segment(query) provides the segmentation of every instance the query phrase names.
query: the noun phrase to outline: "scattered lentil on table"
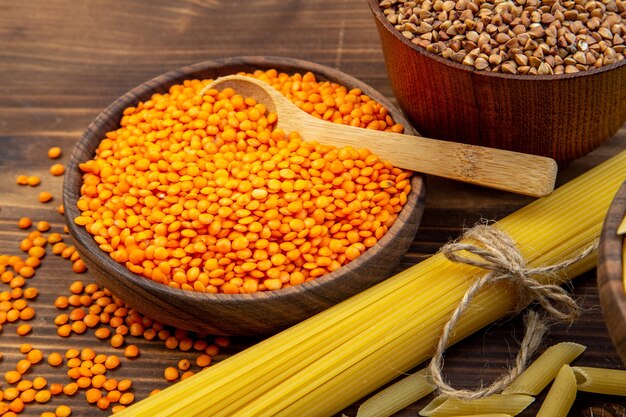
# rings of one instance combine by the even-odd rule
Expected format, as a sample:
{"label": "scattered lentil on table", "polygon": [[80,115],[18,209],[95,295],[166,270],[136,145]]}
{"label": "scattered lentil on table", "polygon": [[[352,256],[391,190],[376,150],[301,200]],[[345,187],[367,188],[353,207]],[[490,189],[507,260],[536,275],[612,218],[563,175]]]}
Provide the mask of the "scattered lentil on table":
{"label": "scattered lentil on table", "polygon": [[442,57],[478,70],[514,74],[546,75],[578,72],[613,64],[626,58],[626,3],[622,0],[567,0],[563,1],[517,0],[513,1],[505,0],[486,1],[482,0],[425,0],[415,1],[383,0],[378,3],[388,21],[405,37],[414,44]]}
{"label": "scattered lentil on table", "polygon": [[[380,239],[394,222],[410,191],[410,173],[394,167],[364,149],[336,148],[302,140],[298,133],[275,129],[276,114],[267,112],[264,106],[229,89],[198,94],[210,80],[188,80],[125,110],[118,129],[108,133],[98,146],[95,158],[79,165],[83,175],[77,224],[85,227],[103,251],[135,273],[172,287],[211,293],[251,293],[278,289],[300,284],[336,270],[359,256]],[[269,69],[248,74],[270,83],[304,110],[318,118],[364,128],[402,132],[402,126],[394,123],[386,109],[357,89],[350,90],[335,83],[317,81],[312,73],[288,75]]]}
{"label": "scattered lentil on table", "polygon": [[[53,411],[42,411],[40,416],[69,417],[73,410],[67,405],[57,403],[80,392],[85,401],[100,409],[116,413],[136,401],[131,379],[117,379],[109,376],[109,372],[116,372],[125,366],[119,356],[141,362],[139,347],[126,341],[130,338],[140,338],[162,344],[174,353],[171,364],[190,363],[188,369],[180,378],[169,381],[164,380],[164,384],[176,382],[210,365],[222,346],[228,346],[228,339],[223,337],[214,338],[172,328],[142,315],[127,306],[105,289],[94,283],[77,280],[68,287],[69,295],[59,295],[53,303],[57,309],[66,311],[57,315],[50,325],[57,325],[58,335],[64,339],[92,331],[96,341],[109,339],[112,349],[120,349],[120,355],[97,353],[88,346],[45,353],[28,342],[20,344],[16,352],[22,355],[13,364],[7,361],[6,348],[0,354],[4,370],[2,374],[6,384],[0,390],[0,416],[14,417],[28,411],[31,404],[54,404]],[[0,332],[11,326],[17,335],[27,340],[36,329],[29,323],[36,317],[36,310],[30,303],[38,298],[39,290],[35,287],[37,271],[49,250],[70,262],[72,271],[79,275],[87,271],[74,245],[63,242],[69,238],[65,226],[62,232],[53,231],[54,223],[44,220],[34,222],[30,217],[21,217],[17,222],[17,228],[27,235],[17,246],[26,256],[0,254],[0,280],[6,288],[0,291]],[[16,182],[20,185],[38,185],[42,180],[35,176],[19,175]],[[37,375],[42,365],[50,368],[43,373],[64,382],[53,382]],[[61,148],[52,148],[47,155],[53,159],[61,156]],[[66,345],[84,344],[84,340],[77,341],[73,340]],[[177,342],[167,347],[165,339],[173,339]],[[62,205],[54,210],[63,215]],[[177,352],[186,355],[182,360]]]}

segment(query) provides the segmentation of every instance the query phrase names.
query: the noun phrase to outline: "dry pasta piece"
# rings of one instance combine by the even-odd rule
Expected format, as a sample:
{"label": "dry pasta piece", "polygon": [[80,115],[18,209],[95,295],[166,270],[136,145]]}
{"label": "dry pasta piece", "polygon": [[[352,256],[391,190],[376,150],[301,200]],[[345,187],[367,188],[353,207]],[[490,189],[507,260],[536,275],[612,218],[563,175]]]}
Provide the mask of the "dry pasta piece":
{"label": "dry pasta piece", "polygon": [[586,347],[577,343],[567,342],[563,342],[552,346],[547,349],[519,376],[513,381],[511,385],[504,390],[502,394],[515,394],[538,395],[556,376],[562,366],[568,364],[585,351]]}
{"label": "dry pasta piece", "polygon": [[527,395],[515,394],[495,394],[487,397],[474,400],[465,401],[444,396],[438,396],[419,412],[419,416],[434,417],[448,417],[460,415],[469,415],[481,413],[495,413],[515,415],[519,413],[534,401],[533,397]]}
{"label": "dry pasta piece", "polygon": [[536,416],[537,417],[567,417],[569,411],[575,399],[577,390],[575,377],[571,367],[568,365],[563,365],[559,371],[541,407]]}
{"label": "dry pasta piece", "polygon": [[359,408],[357,413],[357,417],[384,417],[389,416],[402,409],[432,392],[436,387],[431,378],[427,367],[404,378],[396,383],[381,391],[364,402]]}
{"label": "dry pasta piece", "polygon": [[581,367],[577,366],[572,368],[577,382],[577,389],[580,391],[613,395],[626,396],[626,370],[620,370],[589,367]]}

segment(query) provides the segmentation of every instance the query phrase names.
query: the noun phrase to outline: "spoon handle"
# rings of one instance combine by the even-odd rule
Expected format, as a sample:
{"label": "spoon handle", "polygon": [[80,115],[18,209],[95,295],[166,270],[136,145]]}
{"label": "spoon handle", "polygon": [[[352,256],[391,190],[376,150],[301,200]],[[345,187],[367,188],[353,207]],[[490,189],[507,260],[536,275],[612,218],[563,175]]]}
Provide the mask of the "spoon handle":
{"label": "spoon handle", "polygon": [[556,162],[550,158],[522,153],[401,134],[377,131],[336,124],[315,123],[315,126],[310,126],[305,130],[312,133],[311,138],[321,143],[337,146],[350,146],[367,148],[380,157],[401,168],[501,190],[537,197],[548,195],[554,190],[557,168]]}

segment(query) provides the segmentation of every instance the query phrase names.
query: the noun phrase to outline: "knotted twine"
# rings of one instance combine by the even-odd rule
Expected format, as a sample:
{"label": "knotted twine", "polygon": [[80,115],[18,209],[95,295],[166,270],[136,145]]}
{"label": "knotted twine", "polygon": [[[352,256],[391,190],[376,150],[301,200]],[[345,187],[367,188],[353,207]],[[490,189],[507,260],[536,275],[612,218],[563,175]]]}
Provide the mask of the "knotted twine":
{"label": "knotted twine", "polygon": [[513,240],[507,233],[496,227],[482,224],[465,231],[459,240],[445,245],[441,249],[442,254],[451,261],[475,266],[490,271],[482,277],[471,284],[461,301],[444,327],[436,352],[430,363],[431,375],[441,394],[463,400],[482,398],[500,392],[510,385],[513,380],[522,373],[529,359],[540,344],[547,329],[546,321],[533,310],[529,310],[524,319],[525,332],[514,366],[504,375],[489,386],[475,390],[457,390],[444,381],[442,374],[444,352],[448,344],[452,331],[462,314],[470,305],[473,298],[481,288],[502,281],[509,281],[515,286],[518,296],[517,311],[523,310],[531,301],[536,301],[552,319],[563,322],[571,322],[579,316],[579,309],[577,304],[562,287],[552,284],[542,284],[533,277],[540,275],[552,275],[582,260],[597,249],[597,241],[574,257],[553,265],[534,268],[529,267]]}

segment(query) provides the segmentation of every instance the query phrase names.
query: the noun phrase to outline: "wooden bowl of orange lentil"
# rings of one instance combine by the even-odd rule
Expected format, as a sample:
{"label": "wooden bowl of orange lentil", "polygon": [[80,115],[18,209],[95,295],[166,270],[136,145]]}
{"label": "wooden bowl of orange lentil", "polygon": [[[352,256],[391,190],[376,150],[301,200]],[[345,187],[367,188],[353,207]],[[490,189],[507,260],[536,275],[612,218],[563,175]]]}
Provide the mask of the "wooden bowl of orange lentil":
{"label": "wooden bowl of orange lentil", "polygon": [[227,74],[246,73],[269,82],[308,113],[328,120],[373,129],[415,132],[399,110],[370,86],[338,70],[307,61],[270,57],[238,57],[203,62],[162,74],[126,93],[108,107],[90,124],[75,148],[66,170],[63,201],[68,229],[82,258],[97,281],[138,311],[167,324],[202,333],[250,336],[271,334],[295,324],[384,280],[394,272],[414,239],[424,207],[424,178],[393,167],[365,149],[337,149],[305,141],[297,134],[271,129],[276,118],[260,104],[231,90],[200,92],[210,80]]}

